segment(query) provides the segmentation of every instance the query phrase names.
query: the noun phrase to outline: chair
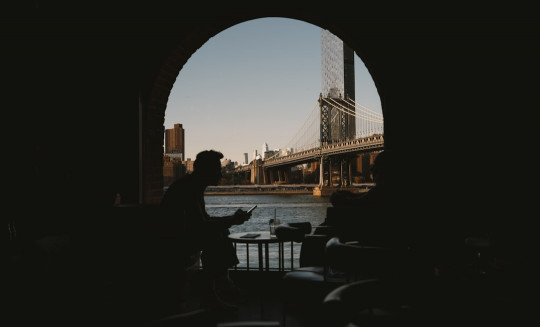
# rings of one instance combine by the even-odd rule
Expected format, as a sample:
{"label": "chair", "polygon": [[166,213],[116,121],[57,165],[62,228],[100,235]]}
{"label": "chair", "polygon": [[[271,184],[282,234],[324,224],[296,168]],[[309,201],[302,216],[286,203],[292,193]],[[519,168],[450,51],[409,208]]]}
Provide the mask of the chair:
{"label": "chair", "polygon": [[399,251],[394,248],[379,246],[365,246],[356,241],[352,242],[341,242],[340,238],[336,236],[330,239],[326,245],[326,258],[328,267],[334,271],[338,271],[345,274],[345,283],[354,280],[377,278],[384,278],[392,276],[397,272],[400,256]]}
{"label": "chair", "polygon": [[[310,301],[316,297],[320,299],[331,289],[325,282],[326,280],[325,247],[330,236],[319,234],[312,234],[312,225],[308,222],[296,223],[282,224],[276,228],[276,237],[285,242],[291,242],[291,249],[294,242],[302,242],[301,247],[299,261],[299,267],[294,268],[291,263],[291,271],[284,273],[282,280],[282,288],[280,291],[284,299],[282,302],[283,318],[283,325],[285,325],[286,308],[291,308],[311,305],[320,302],[320,300]],[[307,293],[318,294],[315,296],[306,296]],[[318,226],[316,231],[321,232]]]}
{"label": "chair", "polygon": [[[294,243],[301,243],[306,239],[306,235],[310,234],[312,230],[312,226],[310,222],[298,222],[294,223],[288,223],[282,224],[276,227],[275,233],[276,237],[284,242],[291,242],[291,270],[294,269]],[[280,266],[284,267],[284,262],[282,262]],[[283,261],[283,254],[281,257]]]}
{"label": "chair", "polygon": [[411,324],[415,307],[408,294],[403,288],[404,285],[391,281],[376,278],[374,279],[366,279],[345,284],[335,289],[325,296],[323,303],[323,313],[324,325],[331,326],[394,326],[401,325],[406,326]]}
{"label": "chair", "polygon": [[485,237],[466,237],[464,241],[466,248],[470,250],[473,255],[471,259],[470,264],[473,270],[473,273],[480,275],[488,273],[486,272],[488,264],[486,264],[492,260],[490,251],[492,247],[492,243],[490,239]]}
{"label": "chair", "polygon": [[184,326],[188,326],[215,327],[216,323],[215,319],[212,314],[209,310],[201,309],[195,310],[183,313],[171,315],[158,319],[152,321],[144,327],[165,327]]}
{"label": "chair", "polygon": [[281,224],[276,228],[276,237],[293,241],[298,242],[302,242],[306,234],[310,234],[312,231],[312,226],[310,222],[293,222],[289,223]]}
{"label": "chair", "polygon": [[279,327],[281,326],[280,322],[276,321],[239,321],[235,322],[228,322],[218,323],[216,327]]}
{"label": "chair", "polygon": [[326,246],[328,265],[347,272],[347,282],[331,291],[326,295],[323,301],[323,316],[331,320],[333,326],[357,325],[361,326],[378,325],[408,325],[413,319],[417,319],[420,311],[424,314],[430,310],[418,310],[429,307],[429,299],[434,299],[437,292],[433,287],[431,276],[409,251],[400,247],[368,246],[361,245],[357,242],[341,242],[340,237],[333,237]]}
{"label": "chair", "polygon": [[357,243],[342,243],[339,237],[335,236],[329,238],[324,247],[322,271],[312,270],[307,267],[303,270],[299,269],[286,273],[283,278],[286,297],[288,304],[284,306],[284,314],[291,309],[304,307],[304,311],[314,313],[318,312],[326,295],[335,289],[352,281],[369,280],[380,278],[386,278],[394,274],[399,263],[398,253],[395,249],[379,246],[362,246]]}

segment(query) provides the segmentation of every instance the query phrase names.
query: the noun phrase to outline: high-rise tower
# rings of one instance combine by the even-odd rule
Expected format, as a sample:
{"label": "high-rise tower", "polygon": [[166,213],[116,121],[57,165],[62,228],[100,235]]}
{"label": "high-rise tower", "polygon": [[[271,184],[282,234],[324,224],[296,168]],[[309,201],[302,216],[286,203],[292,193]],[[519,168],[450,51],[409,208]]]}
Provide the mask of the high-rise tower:
{"label": "high-rise tower", "polygon": [[171,129],[166,129],[165,134],[165,153],[177,153],[181,154],[181,159],[185,161],[185,141],[184,137],[185,135],[184,130],[181,124],[174,124],[174,127]]}
{"label": "high-rise tower", "polygon": [[[339,38],[327,30],[321,28],[322,84],[322,98],[342,98],[355,100],[354,56],[354,51]],[[331,121],[333,121],[332,126],[329,125],[332,139],[355,138],[355,121],[354,116],[348,115],[334,109]],[[348,108],[354,112],[354,107],[346,105]],[[346,126],[346,131],[340,126]]]}

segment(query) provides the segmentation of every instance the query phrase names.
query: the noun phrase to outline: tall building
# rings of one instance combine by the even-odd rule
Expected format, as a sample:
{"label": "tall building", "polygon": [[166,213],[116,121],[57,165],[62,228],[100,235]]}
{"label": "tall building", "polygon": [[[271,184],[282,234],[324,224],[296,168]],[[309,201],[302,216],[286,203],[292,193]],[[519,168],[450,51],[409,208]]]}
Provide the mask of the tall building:
{"label": "tall building", "polygon": [[268,152],[269,148],[268,149],[268,144],[265,142],[264,141],[262,148],[261,154],[263,161],[265,158],[265,153]]}
{"label": "tall building", "polygon": [[[354,51],[339,38],[327,30],[321,28],[321,55],[322,61],[321,65],[322,69],[322,96],[325,98],[342,98],[355,100]],[[332,116],[333,122],[331,128],[333,139],[340,139],[345,137],[354,138],[356,126],[354,116],[344,114],[334,109]],[[347,126],[347,135],[338,135],[340,131],[339,125]],[[347,105],[351,111],[355,111],[354,106]]]}
{"label": "tall building", "polygon": [[176,179],[184,175],[188,172],[187,167],[184,163],[185,162],[184,131],[182,124],[174,124],[173,129],[165,129],[165,150],[163,168],[164,185],[168,186]]}
{"label": "tall building", "polygon": [[185,160],[185,145],[184,130],[181,124],[174,124],[174,127],[171,129],[166,129],[165,134],[165,153],[177,153],[181,155],[181,160]]}
{"label": "tall building", "polygon": [[249,163],[248,160],[248,153],[244,153],[244,164],[248,164]]}

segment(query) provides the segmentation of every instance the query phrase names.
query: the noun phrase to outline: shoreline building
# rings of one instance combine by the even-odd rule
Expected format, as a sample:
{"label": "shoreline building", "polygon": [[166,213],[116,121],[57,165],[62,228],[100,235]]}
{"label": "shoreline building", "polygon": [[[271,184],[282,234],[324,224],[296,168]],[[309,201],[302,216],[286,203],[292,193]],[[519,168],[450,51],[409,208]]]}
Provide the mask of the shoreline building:
{"label": "shoreline building", "polygon": [[261,155],[263,160],[264,160],[266,156],[266,152],[270,151],[269,150],[268,144],[265,142],[264,141],[262,148]]}
{"label": "shoreline building", "polygon": [[165,150],[163,164],[163,175],[164,185],[167,186],[173,181],[189,172],[190,167],[192,172],[192,163],[190,166],[189,158],[186,162],[185,153],[185,132],[181,124],[174,124],[173,129],[165,129]]}
{"label": "shoreline building", "polygon": [[181,160],[185,160],[185,132],[181,124],[174,124],[173,129],[165,129],[165,153],[177,153],[181,155]]}

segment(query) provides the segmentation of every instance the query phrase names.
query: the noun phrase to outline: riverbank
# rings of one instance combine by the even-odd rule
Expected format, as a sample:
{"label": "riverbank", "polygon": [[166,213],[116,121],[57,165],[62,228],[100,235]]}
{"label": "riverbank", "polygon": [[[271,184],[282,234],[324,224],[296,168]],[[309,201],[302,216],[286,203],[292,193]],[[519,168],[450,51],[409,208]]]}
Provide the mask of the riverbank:
{"label": "riverbank", "polygon": [[[318,185],[314,184],[297,184],[293,185],[230,185],[208,186],[205,192],[205,195],[247,195],[270,194],[314,194],[314,189],[316,189]],[[368,183],[363,184],[355,184],[352,186],[348,187],[346,189],[355,193],[365,192],[371,188],[374,184]],[[336,190],[340,188],[332,188]]]}
{"label": "riverbank", "polygon": [[312,194],[316,185],[308,184],[302,184],[298,185],[230,185],[208,186],[205,192],[205,195],[246,195],[269,194]]}
{"label": "riverbank", "polygon": [[206,191],[204,194],[209,196],[214,195],[248,195],[269,194],[313,194],[313,190],[262,190],[258,191],[254,190],[237,190],[233,191]]}

